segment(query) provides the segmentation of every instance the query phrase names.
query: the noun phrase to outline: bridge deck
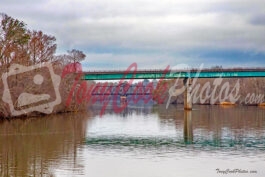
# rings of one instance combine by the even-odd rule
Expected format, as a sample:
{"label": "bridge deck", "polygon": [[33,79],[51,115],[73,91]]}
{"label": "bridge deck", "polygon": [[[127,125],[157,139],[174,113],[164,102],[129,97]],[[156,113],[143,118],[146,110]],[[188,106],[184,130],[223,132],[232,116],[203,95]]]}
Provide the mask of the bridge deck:
{"label": "bridge deck", "polygon": [[251,69],[247,68],[249,69],[204,69],[200,71],[198,70],[170,70],[164,74],[166,72],[163,70],[144,70],[136,71],[135,73],[131,72],[126,73],[125,75],[125,71],[98,71],[84,72],[83,80],[119,80],[123,78],[126,79],[158,79],[163,78],[167,79],[180,78],[188,78],[186,77],[195,78],[220,78],[218,77],[227,78],[252,77],[265,77],[265,68]]}

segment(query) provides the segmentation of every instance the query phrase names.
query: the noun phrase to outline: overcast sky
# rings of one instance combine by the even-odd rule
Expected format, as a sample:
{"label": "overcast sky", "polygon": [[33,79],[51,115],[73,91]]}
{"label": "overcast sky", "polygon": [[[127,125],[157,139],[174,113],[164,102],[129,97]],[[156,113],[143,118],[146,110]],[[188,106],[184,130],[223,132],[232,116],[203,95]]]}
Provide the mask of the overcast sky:
{"label": "overcast sky", "polygon": [[137,62],[139,68],[154,69],[160,69],[164,68],[168,65],[173,66],[183,63],[195,67],[203,63],[205,67],[209,67],[217,65],[221,65],[225,67],[265,67],[265,0],[259,0],[149,0],[62,0],[26,0],[22,1],[16,0],[0,0],[0,11],[5,13],[13,17],[24,21],[30,29],[41,30],[45,33],[56,37],[58,46],[57,53],[64,53],[70,49],[78,49],[83,51],[87,55],[86,60],[82,63],[84,68],[88,70],[109,69],[126,69],[132,62]]}

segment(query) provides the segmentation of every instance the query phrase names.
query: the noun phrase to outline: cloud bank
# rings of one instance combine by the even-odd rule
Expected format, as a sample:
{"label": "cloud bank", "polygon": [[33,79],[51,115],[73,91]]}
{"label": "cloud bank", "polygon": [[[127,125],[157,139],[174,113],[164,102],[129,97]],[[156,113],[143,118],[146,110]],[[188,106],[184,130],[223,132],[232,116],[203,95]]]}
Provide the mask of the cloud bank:
{"label": "cloud bank", "polygon": [[203,62],[208,67],[216,65],[222,65],[226,67],[243,66],[241,67],[256,66],[265,66],[265,11],[264,7],[265,3],[263,0],[236,0],[232,1],[224,0],[192,0],[180,1],[166,0],[162,1],[158,0],[115,0],[111,1],[103,0],[79,0],[73,1],[67,0],[63,1],[47,0],[36,1],[28,0],[19,3],[13,0],[1,0],[1,6],[2,12],[27,22],[29,28],[41,30],[56,37],[58,45],[58,53],[62,53],[69,49],[75,48],[83,50],[87,56],[86,61],[82,62],[85,68],[90,70],[97,69],[123,69],[133,62],[137,62],[140,68],[161,68],[167,65],[175,65],[181,63],[185,63],[196,66]]}

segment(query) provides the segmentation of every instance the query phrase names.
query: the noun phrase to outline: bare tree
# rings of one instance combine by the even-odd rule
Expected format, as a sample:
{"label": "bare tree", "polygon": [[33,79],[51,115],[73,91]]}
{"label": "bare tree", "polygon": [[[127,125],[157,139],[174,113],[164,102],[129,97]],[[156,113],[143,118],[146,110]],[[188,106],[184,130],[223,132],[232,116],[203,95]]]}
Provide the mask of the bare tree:
{"label": "bare tree", "polygon": [[79,62],[85,59],[86,55],[81,51],[74,49],[73,49],[69,51],[68,49],[67,53],[68,52],[70,62],[75,62],[73,63]]}
{"label": "bare tree", "polygon": [[[85,59],[86,55],[81,51],[74,49],[70,50],[69,52],[69,50],[67,51],[69,56],[68,56],[69,58],[68,59],[72,64],[72,61],[76,67],[77,65],[75,65]],[[75,72],[77,68],[75,67]]]}
{"label": "bare tree", "polygon": [[30,59],[34,64],[39,63],[45,62],[47,61],[51,61],[56,50],[57,46],[54,42],[56,41],[55,37],[44,34],[43,33],[42,31],[32,31],[34,32],[30,32],[30,39],[28,45],[28,50],[30,58]]}
{"label": "bare tree", "polygon": [[64,66],[70,63],[70,59],[69,61],[70,56],[67,54],[59,54],[61,55],[57,55],[53,56],[53,62],[59,62]]}
{"label": "bare tree", "polygon": [[11,62],[15,61],[19,63],[23,63],[26,59],[27,55],[26,56],[25,44],[27,44],[30,37],[30,36],[27,32],[26,28],[26,24],[23,22],[13,18],[5,14],[1,14],[0,35],[0,61],[1,67],[5,66],[6,69],[10,66]]}

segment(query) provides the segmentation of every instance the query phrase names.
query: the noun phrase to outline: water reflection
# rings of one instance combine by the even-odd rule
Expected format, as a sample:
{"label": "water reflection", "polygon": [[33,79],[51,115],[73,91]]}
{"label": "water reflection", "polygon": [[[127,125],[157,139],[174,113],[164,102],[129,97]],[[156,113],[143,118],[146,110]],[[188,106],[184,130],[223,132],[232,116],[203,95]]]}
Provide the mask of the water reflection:
{"label": "water reflection", "polygon": [[[91,126],[97,130],[105,129],[105,131],[98,132],[93,130],[88,131],[87,145],[105,146],[107,149],[110,144],[119,148],[123,148],[118,146],[134,146],[145,147],[149,145],[160,147],[158,146],[177,147],[186,147],[189,145],[194,148],[205,149],[212,147],[213,150],[226,148],[235,149],[246,149],[265,150],[265,117],[264,110],[253,107],[243,107],[221,108],[218,106],[198,106],[192,111],[185,111],[181,108],[172,107],[168,110],[161,106],[155,107],[147,106],[145,107],[138,107],[128,108],[119,114],[115,114],[111,109],[107,110],[103,117],[99,116],[100,110],[94,109],[93,108],[95,119],[93,120],[104,126]],[[111,127],[113,122],[120,125]],[[149,130],[147,127],[148,125],[153,125]],[[155,127],[159,127],[161,129],[156,129]],[[124,125],[127,129],[123,129]],[[123,130],[123,132],[117,131],[119,130]],[[110,126],[109,129],[105,127]]]}
{"label": "water reflection", "polygon": [[185,143],[189,144],[193,143],[193,136],[192,121],[192,111],[184,111],[184,135],[183,135]]}
{"label": "water reflection", "polygon": [[27,176],[54,176],[54,169],[62,167],[66,160],[68,166],[70,163],[70,168],[78,171],[82,170],[82,161],[77,155],[78,149],[84,140],[86,131],[86,125],[88,114],[84,113],[82,114],[68,114],[54,115],[43,118],[38,118],[7,120],[0,122],[0,176],[20,176],[18,177]]}
{"label": "water reflection", "polygon": [[[101,108],[90,107],[86,113],[54,115],[44,118],[18,119],[9,121],[5,120],[0,122],[0,176],[100,176],[130,176],[126,171],[140,166],[144,169],[149,168],[146,164],[151,163],[153,159],[158,159],[159,164],[166,160],[171,161],[162,168],[149,170],[157,174],[168,174],[168,176],[176,176],[170,171],[178,167],[174,164],[179,164],[179,169],[189,169],[190,163],[200,165],[203,158],[210,166],[217,162],[213,159],[229,158],[240,164],[243,158],[245,165],[264,163],[265,139],[265,110],[257,107],[239,107],[223,108],[216,106],[195,106],[194,111],[185,111],[179,106],[171,106],[168,110],[163,106],[152,106],[132,106],[117,114],[110,108],[106,110],[104,115],[100,116]],[[124,175],[106,173],[116,168],[115,164],[122,164],[122,162],[130,162],[131,166],[123,166]],[[153,176],[144,170],[133,176]],[[98,170],[102,165],[106,171]],[[201,172],[192,176],[201,176]],[[184,159],[192,159],[191,162]],[[182,166],[187,162],[187,166]],[[218,168],[223,167],[219,164]]]}

